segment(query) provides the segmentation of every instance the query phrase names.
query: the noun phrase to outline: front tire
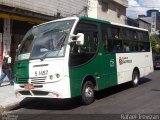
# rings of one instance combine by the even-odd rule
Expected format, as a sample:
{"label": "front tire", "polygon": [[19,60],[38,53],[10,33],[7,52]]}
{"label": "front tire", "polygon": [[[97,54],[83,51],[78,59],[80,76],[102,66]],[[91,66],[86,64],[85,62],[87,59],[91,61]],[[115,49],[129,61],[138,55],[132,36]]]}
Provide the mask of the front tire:
{"label": "front tire", "polygon": [[134,70],[132,76],[132,85],[133,87],[137,87],[139,84],[139,78],[140,80],[139,76],[139,72],[136,70]]}
{"label": "front tire", "polygon": [[95,98],[94,87],[92,82],[90,81],[86,81],[83,86],[82,91],[82,96],[81,101],[82,99],[82,104],[87,105],[88,105],[94,102]]}

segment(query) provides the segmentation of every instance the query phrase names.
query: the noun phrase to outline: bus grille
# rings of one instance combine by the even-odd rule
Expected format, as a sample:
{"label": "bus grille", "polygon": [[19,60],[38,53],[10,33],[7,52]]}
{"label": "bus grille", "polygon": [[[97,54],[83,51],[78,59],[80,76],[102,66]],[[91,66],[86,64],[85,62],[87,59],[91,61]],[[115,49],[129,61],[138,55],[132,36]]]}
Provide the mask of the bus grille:
{"label": "bus grille", "polygon": [[27,84],[28,82],[28,78],[19,78],[17,81],[18,84]]}
{"label": "bus grille", "polygon": [[31,79],[31,83],[33,84],[40,85],[45,83],[46,77],[31,77],[33,78],[29,78]]}
{"label": "bus grille", "polygon": [[46,91],[32,91],[33,94],[32,95],[30,91],[19,91],[20,94],[23,95],[37,96],[46,96],[50,93]]}

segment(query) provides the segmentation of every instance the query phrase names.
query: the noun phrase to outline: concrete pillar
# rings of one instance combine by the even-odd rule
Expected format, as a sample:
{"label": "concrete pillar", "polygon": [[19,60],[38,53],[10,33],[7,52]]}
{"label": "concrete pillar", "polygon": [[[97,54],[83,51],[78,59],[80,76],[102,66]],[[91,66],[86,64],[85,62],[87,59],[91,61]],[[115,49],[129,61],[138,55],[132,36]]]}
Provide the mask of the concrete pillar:
{"label": "concrete pillar", "polygon": [[[4,31],[2,37],[1,37],[3,41],[3,48],[2,53],[3,51],[3,56],[5,56],[6,55],[9,50],[10,52],[11,38],[11,28],[10,19],[4,19],[4,23],[3,30]],[[2,68],[2,61],[0,64],[0,75],[2,71],[1,66]],[[3,79],[8,80],[6,78]]]}
{"label": "concrete pillar", "polygon": [[6,55],[9,50],[10,52],[11,38],[11,24],[10,19],[4,19],[4,26],[3,30],[4,28],[3,39],[4,51],[4,55]]}
{"label": "concrete pillar", "polygon": [[2,33],[0,33],[0,64],[2,60],[2,53],[3,55],[2,50]]}
{"label": "concrete pillar", "polygon": [[2,59],[2,54],[3,56],[2,51],[2,33],[0,33],[0,74],[1,76],[1,71]]}
{"label": "concrete pillar", "polygon": [[98,15],[98,1],[96,0],[88,0],[88,17],[97,18],[98,17],[97,13]]}

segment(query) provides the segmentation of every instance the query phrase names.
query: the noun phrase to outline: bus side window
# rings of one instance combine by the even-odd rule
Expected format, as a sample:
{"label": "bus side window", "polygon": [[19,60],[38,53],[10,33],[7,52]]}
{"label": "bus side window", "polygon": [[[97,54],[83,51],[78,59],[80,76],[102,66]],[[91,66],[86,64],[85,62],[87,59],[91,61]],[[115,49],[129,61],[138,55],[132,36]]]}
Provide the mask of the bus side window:
{"label": "bus side window", "polygon": [[122,33],[121,29],[116,26],[113,26],[112,29],[111,33],[112,31],[112,36],[116,36],[114,37],[113,37],[112,41],[113,47],[112,51],[115,52],[122,52],[122,35],[121,31]]}
{"label": "bus side window", "polygon": [[112,39],[111,28],[110,27],[106,25],[102,25],[102,31],[101,29],[102,33],[102,37],[103,47],[106,53],[107,52],[112,52],[113,50],[113,48],[112,41],[113,43]]}
{"label": "bus side window", "polygon": [[142,32],[138,32],[138,37],[139,41],[143,41],[144,40],[143,35],[143,33]]}
{"label": "bus side window", "polygon": [[97,32],[87,32],[83,35],[85,36],[84,45],[82,46],[80,46],[81,51],[83,51],[85,53],[92,53],[96,52],[98,44]]}
{"label": "bus side window", "polygon": [[120,39],[120,29],[118,28],[114,28],[113,26],[112,31],[112,38],[115,39]]}

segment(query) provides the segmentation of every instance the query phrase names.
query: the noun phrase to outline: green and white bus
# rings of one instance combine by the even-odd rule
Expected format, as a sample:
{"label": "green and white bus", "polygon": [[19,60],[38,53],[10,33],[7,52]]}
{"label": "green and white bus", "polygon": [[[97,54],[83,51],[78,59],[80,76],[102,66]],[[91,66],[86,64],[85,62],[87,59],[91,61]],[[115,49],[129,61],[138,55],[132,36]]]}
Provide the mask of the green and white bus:
{"label": "green and white bus", "polygon": [[97,19],[85,17],[73,17],[61,19],[45,23],[34,27],[28,31],[23,40],[17,52],[16,60],[14,66],[14,72],[15,76],[14,80],[15,84],[15,92],[16,96],[30,97],[57,98],[61,99],[70,98],[81,96],[81,99],[84,104],[89,104],[93,102],[95,98],[94,96],[94,92],[113,86],[128,82],[130,82],[133,86],[137,86],[140,78],[147,75],[153,71],[152,53],[149,38],[148,31],[144,29],[114,23]]}

